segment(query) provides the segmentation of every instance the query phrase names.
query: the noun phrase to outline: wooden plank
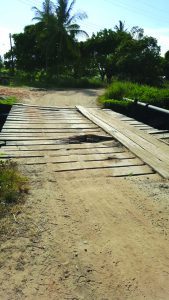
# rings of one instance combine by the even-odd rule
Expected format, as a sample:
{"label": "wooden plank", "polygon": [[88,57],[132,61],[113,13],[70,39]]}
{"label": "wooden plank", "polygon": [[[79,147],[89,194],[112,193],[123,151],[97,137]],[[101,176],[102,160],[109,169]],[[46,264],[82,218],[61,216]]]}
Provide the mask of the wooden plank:
{"label": "wooden plank", "polygon": [[[24,151],[45,150],[62,150],[67,149],[65,150],[78,149],[85,149],[107,148],[112,148],[117,147],[118,143],[119,142],[113,141],[105,141],[107,142],[95,143],[91,143],[73,144],[58,144],[50,145],[52,144],[46,145],[36,145],[38,144],[32,145],[28,145],[12,146],[7,146],[1,147],[1,150],[4,151],[15,151],[20,150]],[[124,146],[119,148],[123,148],[124,150]]]}
{"label": "wooden plank", "polygon": [[82,148],[78,149],[74,148],[67,150],[66,148],[60,149],[54,149],[56,148],[50,149],[43,149],[29,150],[15,150],[9,151],[11,150],[6,150],[5,146],[3,150],[1,147],[1,153],[3,153],[2,157],[10,157],[8,158],[17,157],[34,157],[42,156],[42,157],[46,155],[53,157],[57,157],[74,155],[85,156],[90,154],[91,155],[100,154],[109,155],[118,153],[122,153],[126,155],[133,155],[121,147],[104,147],[96,148],[98,147],[92,148]]}
{"label": "wooden plank", "polygon": [[23,159],[19,159],[19,164],[29,165],[48,164],[48,163],[55,164],[58,171],[79,170],[86,169],[107,168],[119,167],[128,166],[133,166],[144,165],[144,163],[140,160],[138,158],[124,159],[98,160],[100,159],[88,161],[83,160],[79,161],[78,162],[78,157],[73,160],[66,159],[66,157],[65,156],[62,160],[58,161],[60,158],[58,159],[54,157],[49,157],[47,158],[37,158]]}
{"label": "wooden plank", "polygon": [[[74,154],[64,155],[51,156],[46,153],[45,152],[44,157],[41,153],[41,155],[34,156],[34,159],[32,156],[24,158],[23,156],[15,157],[17,156],[12,155],[11,159],[12,158],[20,164],[31,164],[38,163],[36,164],[47,163],[59,163],[78,162],[87,162],[92,161],[90,162],[96,161],[100,161],[100,162],[104,161],[108,161],[111,165],[115,161],[126,160],[130,160],[135,159],[135,157],[132,153],[126,152],[122,152],[124,153],[105,154],[95,153],[87,153],[84,155],[79,155],[79,153]],[[7,158],[4,156],[2,156],[2,158]]]}
{"label": "wooden plank", "polygon": [[157,133],[153,134],[153,137],[155,137],[159,139],[168,139],[169,137],[169,133]]}
{"label": "wooden plank", "polygon": [[[87,109],[78,105],[78,110],[96,124],[104,129],[108,133],[112,135],[112,136],[116,138],[132,152],[139,157],[156,171],[165,178],[169,178],[168,152],[169,150],[168,146],[163,147],[164,144],[155,139],[151,136],[147,134],[141,132],[137,129],[129,125],[124,125],[128,127],[127,128],[122,125],[120,121],[111,117],[104,112],[99,111],[99,112],[92,109]],[[151,137],[150,141],[147,140]],[[167,155],[165,151],[165,150],[167,150]],[[160,160],[163,158],[165,160]]]}
{"label": "wooden plank", "polygon": [[85,119],[80,121],[81,120],[75,121],[77,120],[68,120],[67,123],[65,119],[64,118],[61,122],[61,120],[57,120],[57,119],[52,122],[51,119],[49,122],[47,119],[45,120],[42,119],[42,120],[34,122],[29,121],[27,122],[22,122],[15,120],[17,121],[8,121],[7,119],[6,124],[9,126],[7,127],[13,126],[15,126],[13,125],[20,127],[18,126],[22,126],[24,127],[26,125],[33,126],[35,125],[48,124],[46,125],[55,124],[53,125],[58,124],[88,124],[86,125],[90,124],[90,122],[86,120]]}
{"label": "wooden plank", "polygon": [[[118,128],[116,129],[120,131],[120,132],[125,133],[125,135],[129,137],[136,143],[137,143],[149,151],[154,155],[156,154],[161,160],[166,162],[168,164],[169,150],[168,146],[167,146],[160,141],[156,139],[152,136],[137,129],[130,125],[125,125],[125,127],[124,127],[122,122],[118,120],[115,120],[108,116],[108,119],[106,114],[100,110],[97,114],[98,118],[100,117],[106,119],[106,122],[110,122],[111,125],[113,120],[113,126]],[[93,111],[95,114],[94,110]]]}
{"label": "wooden plank", "polygon": [[97,176],[116,177],[128,177],[144,175],[150,176],[155,173],[153,171],[150,167],[149,167],[145,165],[139,166],[132,166],[112,168],[96,169],[88,169],[87,172],[87,176],[86,174],[86,170],[74,170],[76,171],[70,170],[66,172],[60,172],[57,169],[56,171],[54,165],[51,165],[51,170],[52,172],[52,168],[55,172],[59,172],[59,177],[59,178],[63,177],[65,178],[69,178],[70,175],[72,179],[75,176],[77,176],[77,172],[80,177],[86,176],[90,177]]}
{"label": "wooden plank", "polygon": [[[7,129],[3,128],[1,132],[1,134],[4,133],[18,134],[23,133],[43,133],[41,132],[49,133],[66,132],[79,132],[79,129],[77,128],[71,129],[73,128],[66,128],[47,129],[32,129],[26,128],[11,129]],[[96,128],[80,129],[81,132],[89,131],[94,132],[92,131],[99,132],[102,130],[98,127],[94,127]]]}
{"label": "wooden plank", "polygon": [[10,133],[6,134],[7,133],[1,133],[0,136],[0,140],[6,140],[4,141],[15,140],[19,141],[22,140],[36,140],[34,139],[41,140],[46,140],[70,138],[78,136],[92,136],[90,135],[96,136],[104,136],[104,135],[102,135],[102,132],[97,131],[91,132],[86,130],[85,132],[77,131],[74,133],[70,132],[66,132],[48,133],[43,132],[39,133],[29,133],[31,134],[25,133],[18,133],[20,134],[12,133],[14,134]]}
{"label": "wooden plank", "polygon": [[64,110],[76,110],[74,106],[70,107],[71,106],[66,107],[68,106],[44,106],[29,104],[18,103],[14,105],[13,104],[13,109],[18,109],[16,108],[21,109],[31,108],[42,109],[46,109],[61,110],[59,109]]}
{"label": "wooden plank", "polygon": [[[28,129],[26,130],[32,129],[30,130],[35,129],[35,130],[40,129],[44,130],[49,129],[53,130],[56,129],[68,129],[66,128],[73,129],[90,129],[97,128],[99,127],[92,123],[90,124],[53,124],[51,125],[45,124],[33,126],[26,126],[22,127],[22,129]],[[15,130],[21,129],[21,127],[21,126],[16,125],[8,126],[8,125],[6,122],[5,125],[4,124],[3,129],[9,129],[7,130],[17,129]]]}

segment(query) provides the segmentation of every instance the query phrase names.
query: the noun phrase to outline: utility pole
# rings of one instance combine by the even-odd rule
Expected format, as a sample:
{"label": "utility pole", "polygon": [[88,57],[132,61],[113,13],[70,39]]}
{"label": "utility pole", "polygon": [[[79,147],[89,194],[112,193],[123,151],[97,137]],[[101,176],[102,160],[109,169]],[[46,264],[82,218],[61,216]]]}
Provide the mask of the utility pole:
{"label": "utility pole", "polygon": [[14,74],[14,56],[13,51],[12,40],[12,36],[10,32],[9,36],[10,40],[11,54],[12,61],[11,62],[11,66],[12,74]]}

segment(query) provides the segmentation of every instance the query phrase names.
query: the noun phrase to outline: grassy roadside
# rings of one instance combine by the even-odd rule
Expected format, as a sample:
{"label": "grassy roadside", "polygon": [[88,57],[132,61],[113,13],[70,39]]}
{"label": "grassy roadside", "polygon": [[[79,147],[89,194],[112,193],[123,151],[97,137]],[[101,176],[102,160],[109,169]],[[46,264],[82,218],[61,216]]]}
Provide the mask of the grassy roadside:
{"label": "grassy roadside", "polygon": [[0,160],[0,236],[7,234],[7,232],[9,233],[11,225],[11,221],[16,223],[16,216],[21,209],[22,204],[23,204],[25,199],[25,195],[29,192],[29,186],[27,178],[21,174],[17,167],[16,163],[15,163],[11,161],[4,161]]}
{"label": "grassy roadside", "polygon": [[99,102],[105,107],[106,107],[119,111],[130,111],[130,109],[134,108],[133,104],[129,101],[123,100],[123,98],[130,98],[134,100],[138,100],[152,105],[167,109],[169,109],[169,89],[165,88],[160,88],[152,87],[144,85],[141,85],[129,82],[124,82],[116,81],[118,82],[113,82],[107,89],[103,96],[99,97]]}
{"label": "grassy roadside", "polygon": [[13,105],[17,102],[18,102],[17,98],[13,96],[9,96],[11,97],[6,97],[8,98],[2,99],[0,97],[0,105],[8,105],[12,106]]}
{"label": "grassy roadside", "polygon": [[[17,164],[11,161],[6,161],[0,158],[0,238],[4,237],[12,231],[13,224],[16,222],[16,216],[21,209],[22,204],[24,203],[25,195],[29,192],[29,187],[27,178],[22,175],[18,169]],[[11,96],[9,97],[0,97],[0,129],[5,121],[6,117],[4,114],[8,114],[9,111],[13,104],[14,104],[18,101],[16,97]],[[0,147],[0,155],[3,159],[3,154]]]}

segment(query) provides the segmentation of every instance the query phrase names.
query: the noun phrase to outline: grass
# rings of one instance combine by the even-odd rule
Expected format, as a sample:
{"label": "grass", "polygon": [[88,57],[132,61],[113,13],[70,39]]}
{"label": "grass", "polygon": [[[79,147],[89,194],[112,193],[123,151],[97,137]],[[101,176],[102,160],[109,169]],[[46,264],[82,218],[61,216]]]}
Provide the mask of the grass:
{"label": "grass", "polygon": [[0,99],[0,105],[8,105],[12,106],[13,105],[17,102],[18,102],[17,98],[13,96],[9,96],[11,97],[7,97],[6,99]]}
{"label": "grass", "polygon": [[107,89],[104,95],[100,97],[100,103],[101,103],[106,107],[113,108],[120,108],[126,110],[126,109],[130,109],[132,105],[129,101],[123,101],[123,98],[130,98],[134,100],[138,100],[152,105],[161,107],[167,109],[169,109],[169,89],[165,88],[158,88],[145,85],[141,85],[134,83],[128,82],[124,82],[116,81],[118,82],[113,82]]}
{"label": "grass", "polygon": [[5,162],[1,160],[0,163],[0,234],[5,234],[11,229],[7,227],[10,224],[9,220],[11,216],[15,218],[15,215],[21,207],[23,203],[25,198],[25,194],[27,194],[29,190],[28,182],[27,178],[20,173],[18,169],[17,164],[11,161],[5,161]]}

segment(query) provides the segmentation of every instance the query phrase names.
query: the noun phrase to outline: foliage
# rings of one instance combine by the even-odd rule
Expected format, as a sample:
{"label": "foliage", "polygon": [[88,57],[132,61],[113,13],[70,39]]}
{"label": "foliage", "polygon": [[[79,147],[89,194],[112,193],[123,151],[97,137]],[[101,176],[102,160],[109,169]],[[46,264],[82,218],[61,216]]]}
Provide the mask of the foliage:
{"label": "foliage", "polygon": [[3,67],[3,61],[1,55],[0,58],[0,71]]}
{"label": "foliage", "polygon": [[5,210],[7,205],[10,205],[18,202],[22,200],[22,196],[26,193],[28,192],[28,182],[26,177],[22,176],[18,170],[16,163],[15,163],[11,161],[5,161],[7,162],[0,161],[0,208]]}
{"label": "foliage", "polygon": [[[125,80],[155,86],[160,86],[162,77],[165,76],[169,79],[169,55],[166,53],[164,60],[160,55],[160,49],[155,38],[144,35],[144,30],[136,25],[129,30],[125,26],[125,22],[120,21],[113,29],[105,29],[101,30],[83,42],[79,42],[77,38],[80,34],[88,37],[87,33],[79,27],[78,21],[87,18],[86,13],[82,12],[74,14],[73,11],[75,0],[69,2],[68,0],[56,0],[56,2],[49,0],[44,0],[42,4],[42,9],[32,7],[36,17],[32,18],[38,23],[26,26],[23,33],[15,34],[13,36],[14,43],[13,50],[16,75],[16,81],[18,70],[28,74],[23,74],[23,83],[28,76],[28,82],[47,83],[51,78],[51,84],[54,76],[58,81],[62,81],[63,77],[78,80],[81,78],[90,78],[100,76],[101,80],[110,83],[115,76],[119,80]],[[5,56],[5,66],[10,68],[11,62],[11,50]],[[39,80],[36,76],[40,76]]]}
{"label": "foliage", "polygon": [[[84,12],[73,14],[72,12],[75,2],[74,0],[69,4],[69,0],[57,0],[56,5],[50,0],[45,0],[42,5],[42,11],[36,7],[33,7],[35,14],[34,20],[38,22],[33,25],[26,26],[23,33],[15,34],[13,36],[14,44],[13,51],[15,64],[15,68],[21,70],[28,72],[43,70],[47,71],[50,74],[58,74],[65,73],[65,71],[71,69],[74,62],[79,56],[79,49],[78,49],[76,37],[81,34],[82,35],[88,36],[86,32],[80,29],[80,27],[76,21],[85,19],[87,16]],[[11,51],[5,54],[6,63],[6,67],[10,67]]]}
{"label": "foliage", "polygon": [[0,97],[0,106],[2,104],[9,105],[13,105],[17,102],[17,98],[13,96],[9,97],[6,97],[8,98],[2,99]]}
{"label": "foliage", "polygon": [[[117,105],[128,105],[128,102],[124,101],[123,100],[124,97],[136,100],[147,103],[164,108],[169,109],[169,89],[163,88],[157,88],[145,85],[142,85],[130,82],[117,82],[119,81],[112,83],[107,89],[105,93],[100,99],[101,102],[106,105],[111,103]],[[114,99],[119,101],[118,103],[113,100]]]}
{"label": "foliage", "polygon": [[50,75],[44,71],[39,71],[32,73],[31,72],[17,71],[15,79],[13,83],[14,86],[28,86],[37,87],[42,88],[40,87],[47,88],[98,88],[105,87],[105,84],[101,81],[99,77],[95,77],[95,76],[89,78],[84,76],[78,77],[77,78],[71,75],[62,75],[58,77],[58,76],[53,74]]}

